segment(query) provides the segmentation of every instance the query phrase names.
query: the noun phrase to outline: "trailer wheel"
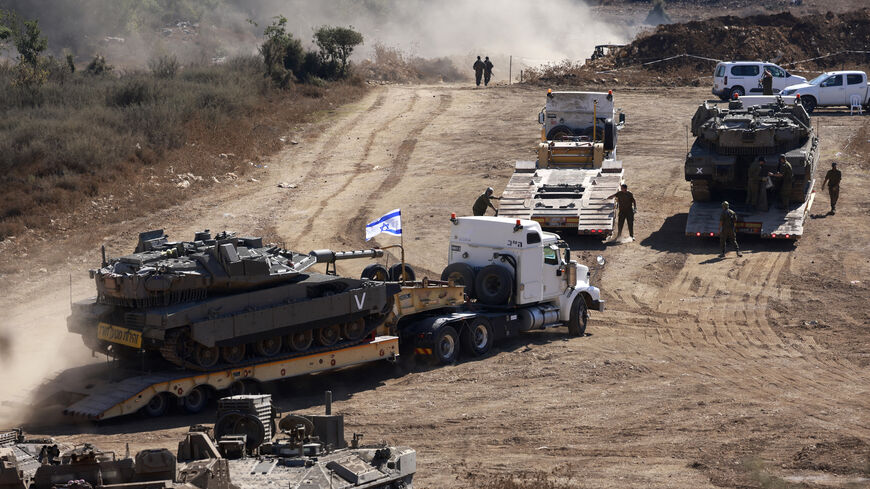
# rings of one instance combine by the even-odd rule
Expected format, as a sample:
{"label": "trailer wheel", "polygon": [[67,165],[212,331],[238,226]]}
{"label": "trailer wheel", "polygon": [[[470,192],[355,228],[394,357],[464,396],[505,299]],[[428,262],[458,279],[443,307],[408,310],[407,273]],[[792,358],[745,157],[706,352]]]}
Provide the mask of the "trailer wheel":
{"label": "trailer wheel", "polygon": [[341,333],[339,325],[332,325],[316,329],[315,335],[317,342],[322,346],[328,347],[333,345],[338,342]]}
{"label": "trailer wheel", "polygon": [[285,336],[285,342],[291,351],[303,351],[308,349],[311,347],[313,340],[313,334],[311,330],[306,330],[304,331],[295,332]]}
{"label": "trailer wheel", "polygon": [[584,336],[588,319],[588,312],[585,300],[579,293],[575,298],[572,304],[568,324],[568,331],[570,336],[577,337]]}
{"label": "trailer wheel", "polygon": [[167,413],[170,404],[169,399],[169,394],[164,392],[153,396],[145,406],[143,406],[142,411],[147,417],[160,417]]}
{"label": "trailer wheel", "polygon": [[414,281],[416,277],[413,269],[409,265],[405,264],[405,269],[404,278],[402,275],[402,263],[398,263],[390,267],[389,272],[389,276],[391,281],[401,282],[402,281]]}
{"label": "trailer wheel", "polygon": [[547,140],[559,140],[563,139],[567,137],[572,137],[576,134],[567,126],[563,125],[557,125],[548,131],[547,136]]}
{"label": "trailer wheel", "polygon": [[470,298],[475,298],[475,273],[472,267],[465,263],[452,263],[443,269],[441,276],[441,281],[453,281],[455,285],[461,285],[465,286],[465,294]]}
{"label": "trailer wheel", "polygon": [[379,281],[386,281],[390,279],[389,274],[387,270],[383,265],[377,264],[371,264],[364,268],[361,274],[361,278],[364,279]]}
{"label": "trailer wheel", "polygon": [[507,268],[494,264],[490,264],[483,268],[477,275],[475,282],[475,289],[478,299],[485,304],[490,305],[504,305],[508,303],[513,293],[513,275]]}
{"label": "trailer wheel", "polygon": [[271,357],[276,355],[281,351],[282,345],[282,338],[278,336],[271,337],[262,339],[255,342],[254,346],[256,353],[260,356]]}
{"label": "trailer wheel", "polygon": [[240,363],[244,360],[246,351],[246,344],[240,344],[238,345],[234,345],[226,346],[221,348],[221,355],[226,362],[230,364],[236,364]]}
{"label": "trailer wheel", "polygon": [[476,318],[470,321],[462,336],[462,345],[464,350],[476,356],[482,356],[489,352],[492,347],[493,341],[493,333],[489,321],[483,318]]}
{"label": "trailer wheel", "polygon": [[186,412],[192,414],[196,414],[204,410],[208,403],[209,395],[206,389],[200,386],[195,388],[182,398],[182,403]]}
{"label": "trailer wheel", "polygon": [[459,336],[456,330],[451,326],[444,326],[436,333],[435,338],[433,352],[433,359],[436,364],[445,365],[455,363],[459,352]]}

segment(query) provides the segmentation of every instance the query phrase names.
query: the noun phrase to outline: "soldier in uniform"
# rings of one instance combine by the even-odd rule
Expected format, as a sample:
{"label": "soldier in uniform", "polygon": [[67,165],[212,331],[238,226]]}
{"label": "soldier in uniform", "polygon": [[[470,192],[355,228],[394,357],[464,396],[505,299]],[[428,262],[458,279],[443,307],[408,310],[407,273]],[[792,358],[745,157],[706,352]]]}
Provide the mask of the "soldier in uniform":
{"label": "soldier in uniform", "polygon": [[759,189],[761,181],[761,169],[764,164],[764,159],[761,157],[751,163],[748,169],[747,176],[747,189],[746,202],[752,210],[758,205]]}
{"label": "soldier in uniform", "polygon": [[779,188],[781,204],[784,209],[788,210],[790,203],[790,197],[792,192],[793,180],[793,170],[791,165],[787,160],[785,154],[780,154],[779,161],[780,166],[778,174],[781,177],[780,188]]}
{"label": "soldier in uniform", "polygon": [[473,65],[473,68],[475,72],[475,76],[476,86],[478,86],[481,84],[481,80],[485,66],[481,60],[480,56],[477,56],[477,59]]}
{"label": "soldier in uniform", "polygon": [[831,205],[830,214],[835,214],[837,199],[838,201],[841,178],[841,172],[838,168],[836,162],[831,162],[831,168],[825,175],[822,185],[823,191],[827,182]]}
{"label": "soldier in uniform", "polygon": [[722,212],[720,216],[720,238],[721,250],[720,257],[725,257],[726,247],[727,242],[729,241],[733,244],[738,257],[742,256],[736,240],[736,230],[737,216],[735,212],[729,208],[729,203],[726,201],[722,201]]}
{"label": "soldier in uniform", "polygon": [[490,61],[487,55],[484,62],[484,83],[486,87],[491,79],[492,74],[492,70],[494,66],[492,62]]}
{"label": "soldier in uniform", "polygon": [[616,198],[618,210],[618,232],[616,238],[617,240],[621,235],[624,224],[627,220],[628,224],[629,234],[632,240],[634,239],[633,231],[634,215],[637,209],[636,202],[632,193],[628,189],[627,184],[621,184],[621,190],[606,198],[609,199]]}
{"label": "soldier in uniform", "polygon": [[485,192],[478,197],[473,205],[473,216],[482,216],[486,214],[487,208],[491,208],[495,211],[497,216],[498,210],[492,205],[491,199],[500,200],[500,197],[493,197],[492,195],[494,191],[492,187],[488,187]]}
{"label": "soldier in uniform", "polygon": [[773,95],[772,82],[772,76],[771,72],[767,69],[765,69],[761,79],[761,83],[763,91],[763,95]]}

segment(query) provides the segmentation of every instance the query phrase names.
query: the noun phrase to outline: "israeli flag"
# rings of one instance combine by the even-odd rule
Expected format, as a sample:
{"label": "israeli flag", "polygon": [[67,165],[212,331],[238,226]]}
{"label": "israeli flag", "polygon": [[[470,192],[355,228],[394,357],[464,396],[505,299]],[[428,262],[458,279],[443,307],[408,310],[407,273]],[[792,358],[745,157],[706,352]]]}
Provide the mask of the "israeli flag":
{"label": "israeli flag", "polygon": [[366,241],[368,241],[374,237],[382,233],[386,233],[396,236],[402,236],[401,217],[400,209],[396,209],[389,212],[380,218],[366,225]]}

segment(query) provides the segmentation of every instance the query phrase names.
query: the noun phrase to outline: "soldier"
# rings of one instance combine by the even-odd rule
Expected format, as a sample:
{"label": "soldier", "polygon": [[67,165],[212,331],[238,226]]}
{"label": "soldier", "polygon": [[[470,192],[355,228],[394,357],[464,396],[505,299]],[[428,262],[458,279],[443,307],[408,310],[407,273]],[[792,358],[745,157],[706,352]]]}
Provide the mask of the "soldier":
{"label": "soldier", "polygon": [[835,208],[839,195],[841,176],[841,171],[839,170],[836,162],[831,162],[831,169],[826,174],[822,186],[823,192],[826,182],[828,185],[831,207],[830,214],[835,214]]}
{"label": "soldier", "polygon": [[487,207],[492,208],[498,215],[498,211],[492,204],[491,199],[500,200],[500,197],[493,197],[492,195],[494,191],[492,187],[488,187],[485,192],[478,197],[473,205],[473,216],[482,216],[486,214]]}
{"label": "soldier", "polygon": [[615,240],[620,238],[624,224],[627,220],[630,237],[634,241],[633,231],[634,215],[637,209],[636,202],[632,193],[628,189],[627,184],[621,184],[621,190],[606,198],[610,199],[615,197],[617,201],[618,211],[618,232]]}
{"label": "soldier", "polygon": [[721,252],[719,257],[725,257],[726,248],[726,244],[729,240],[733,245],[736,251],[738,257],[742,257],[736,239],[736,230],[737,216],[735,212],[729,208],[729,203],[723,200],[722,205],[723,210],[720,216],[720,236]]}
{"label": "soldier", "polygon": [[473,68],[475,72],[475,76],[476,86],[480,85],[483,72],[485,68],[485,64],[481,60],[480,56],[477,56],[477,59],[473,65]]}
{"label": "soldier", "polygon": [[780,168],[778,174],[781,178],[780,187],[780,196],[781,204],[784,209],[788,210],[790,203],[790,197],[792,192],[793,180],[793,170],[791,165],[787,160],[785,154],[780,154],[779,161]]}
{"label": "soldier", "polygon": [[772,75],[770,71],[765,68],[764,72],[760,81],[763,89],[763,95],[773,95],[772,82]]}
{"label": "soldier", "polygon": [[757,206],[758,202],[761,173],[761,169],[764,164],[764,157],[760,157],[751,163],[748,169],[747,176],[747,189],[746,202],[752,210]]}
{"label": "soldier", "polygon": [[490,61],[487,55],[484,62],[484,83],[486,87],[491,79],[492,74],[492,70],[494,66],[492,62]]}

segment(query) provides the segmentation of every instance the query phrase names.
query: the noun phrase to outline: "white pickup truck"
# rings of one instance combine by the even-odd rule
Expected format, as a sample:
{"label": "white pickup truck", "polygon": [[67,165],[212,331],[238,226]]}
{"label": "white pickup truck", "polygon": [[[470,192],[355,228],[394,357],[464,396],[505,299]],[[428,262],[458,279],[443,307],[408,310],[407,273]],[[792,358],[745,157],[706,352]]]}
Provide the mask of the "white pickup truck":
{"label": "white pickup truck", "polygon": [[856,101],[866,108],[870,103],[870,89],[868,89],[867,74],[861,71],[835,71],[823,73],[809,82],[788,86],[782,91],[782,95],[800,96],[801,102],[807,112],[812,113],[817,106],[845,106],[858,105],[852,103],[853,97],[857,97]]}

